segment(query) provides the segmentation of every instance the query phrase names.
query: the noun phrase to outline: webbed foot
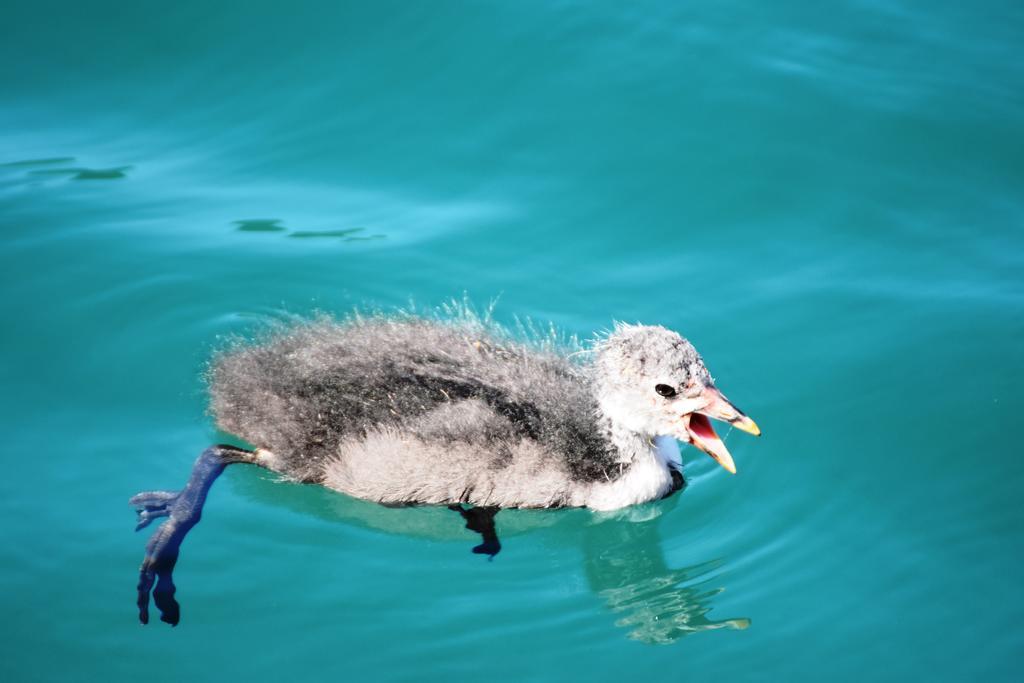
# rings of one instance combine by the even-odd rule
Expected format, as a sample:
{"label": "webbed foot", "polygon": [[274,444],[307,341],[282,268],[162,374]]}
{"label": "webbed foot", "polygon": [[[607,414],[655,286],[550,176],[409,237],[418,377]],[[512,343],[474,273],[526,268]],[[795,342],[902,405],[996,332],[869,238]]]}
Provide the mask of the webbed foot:
{"label": "webbed foot", "polygon": [[161,620],[174,626],[178,624],[180,617],[180,607],[174,596],[176,589],[173,580],[172,573],[178,558],[178,548],[188,530],[177,533],[173,521],[167,521],[154,535],[147,547],[147,553],[140,568],[139,580],[137,588],[137,601],[140,623],[147,624],[149,620],[149,597],[152,589],[153,600],[161,613]]}
{"label": "webbed foot", "polygon": [[178,497],[179,493],[164,491],[152,491],[137,494],[129,500],[129,504],[135,507],[138,517],[138,522],[135,529],[137,531],[145,527],[154,520],[170,514],[170,507]]}
{"label": "webbed foot", "polygon": [[140,623],[147,624],[149,620],[149,601],[151,592],[155,603],[161,613],[161,620],[175,626],[180,621],[180,607],[175,598],[176,589],[172,575],[178,557],[181,544],[188,532],[200,521],[203,506],[211,486],[227,465],[233,463],[252,462],[252,452],[230,446],[214,446],[205,450],[195,462],[188,482],[180,492],[157,491],[139,493],[129,500],[139,514],[136,530],[143,528],[155,519],[167,517],[166,521],[153,533],[147,544],[145,557],[140,568],[137,589],[137,601]]}
{"label": "webbed foot", "polygon": [[474,507],[467,509],[459,504],[448,505],[450,510],[457,511],[466,521],[465,528],[481,534],[483,542],[471,549],[474,554],[487,554],[490,562],[501,551],[501,544],[497,536],[494,519],[500,508],[496,507]]}

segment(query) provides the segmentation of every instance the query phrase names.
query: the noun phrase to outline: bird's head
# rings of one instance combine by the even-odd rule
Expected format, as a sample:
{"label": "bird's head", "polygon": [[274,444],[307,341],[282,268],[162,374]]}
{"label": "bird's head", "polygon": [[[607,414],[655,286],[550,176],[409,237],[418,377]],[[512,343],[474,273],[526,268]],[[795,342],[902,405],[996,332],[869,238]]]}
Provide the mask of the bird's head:
{"label": "bird's head", "polygon": [[601,410],[617,425],[638,433],[656,436],[670,436],[693,445],[707,453],[731,474],[736,472],[735,462],[707,418],[725,421],[744,431],[759,436],[760,431],[754,422],[737,408],[716,388],[702,359],[692,344],[678,334],[659,326],[620,325],[596,347],[597,391]]}

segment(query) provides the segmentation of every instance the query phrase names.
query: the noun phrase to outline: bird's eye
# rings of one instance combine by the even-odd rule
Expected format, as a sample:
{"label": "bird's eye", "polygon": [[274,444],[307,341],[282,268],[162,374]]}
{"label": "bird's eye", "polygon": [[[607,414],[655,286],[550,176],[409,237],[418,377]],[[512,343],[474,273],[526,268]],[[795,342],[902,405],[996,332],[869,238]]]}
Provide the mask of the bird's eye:
{"label": "bird's eye", "polygon": [[657,384],[655,387],[655,391],[661,396],[666,398],[675,396],[677,392],[675,388],[669,385],[663,384]]}

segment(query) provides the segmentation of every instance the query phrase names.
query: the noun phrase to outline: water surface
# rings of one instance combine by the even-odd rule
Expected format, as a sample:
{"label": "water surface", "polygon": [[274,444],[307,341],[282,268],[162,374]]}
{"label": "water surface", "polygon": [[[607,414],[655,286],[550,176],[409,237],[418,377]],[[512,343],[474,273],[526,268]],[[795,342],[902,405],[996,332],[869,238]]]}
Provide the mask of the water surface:
{"label": "water surface", "polygon": [[[647,680],[1015,680],[1022,647],[1023,462],[1019,441],[1024,324],[1024,15],[1018,2],[954,5],[917,2],[764,3],[317,3],[212,5],[188,0],[178,3],[7,3],[0,33],[0,202],[5,476],[0,481],[4,680],[354,679]],[[136,624],[134,586],[145,539],[125,501],[138,490],[178,488],[199,450],[220,438],[206,415],[201,370],[223,338],[318,309],[342,314],[356,306],[434,305],[464,293],[508,324],[522,315],[585,337],[619,319],[663,324],[683,332],[701,349],[720,387],[763,426],[764,437],[727,436],[740,473],[733,478],[695,450],[684,454],[690,486],[679,496],[613,516],[579,511],[501,513],[504,550],[492,563],[468,551],[478,539],[445,509],[389,510],[236,466],[216,484],[202,523],[186,541],[177,573],[182,625]]]}

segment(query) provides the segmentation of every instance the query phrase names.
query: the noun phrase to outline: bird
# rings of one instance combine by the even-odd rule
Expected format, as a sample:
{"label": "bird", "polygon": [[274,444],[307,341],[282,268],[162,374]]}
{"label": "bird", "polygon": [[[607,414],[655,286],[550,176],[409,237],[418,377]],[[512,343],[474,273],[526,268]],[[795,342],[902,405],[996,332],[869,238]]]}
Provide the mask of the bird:
{"label": "bird", "polygon": [[337,492],[389,506],[444,505],[456,511],[484,541],[472,551],[492,558],[501,550],[493,520],[499,509],[580,507],[608,511],[663,498],[684,487],[679,442],[693,445],[734,475],[737,465],[709,420],[719,420],[757,436],[761,429],[718,390],[700,354],[686,338],[662,326],[620,323],[574,352],[550,339],[521,340],[490,321],[467,315],[451,319],[434,316],[381,314],[337,320],[325,316],[288,325],[256,341],[232,344],[215,355],[208,368],[209,410],[219,429],[255,447],[221,444],[202,451],[183,490],[141,492],[130,499],[138,514],[137,530],[160,518],[167,518],[150,538],[140,572],[138,600],[140,622],[147,623],[150,590],[165,622],[176,625],[180,618],[172,575],[182,540],[198,521],[210,487],[227,465],[243,463],[262,467],[292,481],[321,485]]}

